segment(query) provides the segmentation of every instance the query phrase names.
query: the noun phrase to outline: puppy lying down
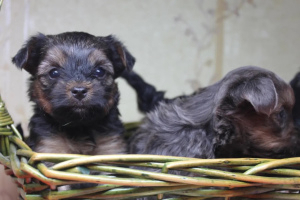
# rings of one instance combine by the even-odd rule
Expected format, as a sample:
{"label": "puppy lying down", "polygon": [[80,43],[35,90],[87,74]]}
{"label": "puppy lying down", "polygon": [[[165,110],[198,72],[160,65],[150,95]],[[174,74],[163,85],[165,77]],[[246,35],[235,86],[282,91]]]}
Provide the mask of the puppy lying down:
{"label": "puppy lying down", "polygon": [[100,154],[115,154],[126,153],[126,144],[123,139],[124,128],[119,118],[119,112],[117,107],[119,99],[119,92],[115,79],[125,70],[129,70],[133,67],[135,60],[122,43],[112,36],[102,37],[98,37],[82,32],[68,32],[56,35],[48,35],[38,34],[30,38],[18,52],[13,59],[13,63],[19,68],[24,69],[31,74],[30,82],[28,91],[30,99],[34,104],[34,114],[30,121],[30,134],[28,142],[31,148],[35,151],[45,153],[62,153],[85,154],[91,155]]}
{"label": "puppy lying down", "polygon": [[280,78],[272,72],[258,67],[249,66],[236,69],[230,72],[220,81],[210,86],[201,89],[194,94],[173,99],[164,99],[161,93],[152,88],[152,99],[143,98],[143,95],[151,97],[150,93],[142,92],[147,90],[152,85],[146,84],[136,73],[125,73],[124,77],[137,91],[139,100],[147,99],[147,102],[139,102],[141,108],[142,103],[148,104],[147,110],[150,110],[147,114],[140,127],[130,139],[130,153],[141,154],[151,154],[206,158],[249,157],[281,158],[299,155],[299,137],[294,128],[292,116],[292,110],[294,103],[294,95],[291,87]]}

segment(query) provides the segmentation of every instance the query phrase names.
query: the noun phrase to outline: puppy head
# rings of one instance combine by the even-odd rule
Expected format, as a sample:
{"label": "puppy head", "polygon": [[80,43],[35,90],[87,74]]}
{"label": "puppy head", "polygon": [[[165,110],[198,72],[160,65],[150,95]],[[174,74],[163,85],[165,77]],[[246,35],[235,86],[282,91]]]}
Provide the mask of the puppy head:
{"label": "puppy head", "polygon": [[235,151],[241,151],[239,156],[258,157],[283,157],[296,155],[298,151],[297,142],[300,141],[296,131],[295,133],[292,115],[292,110],[294,103],[294,95],[291,87],[272,72],[258,68],[249,67],[236,71],[225,78],[223,89],[226,89],[226,94],[221,102],[218,112],[234,127],[235,133],[231,145],[236,145]]}
{"label": "puppy head", "polygon": [[114,36],[98,37],[86,33],[78,32],[69,32],[56,35],[47,35],[39,34],[30,38],[12,59],[13,63],[18,67],[27,71],[32,75],[29,93],[31,100],[35,102],[37,106],[55,118],[63,123],[74,121],[84,122],[86,120],[91,121],[94,119],[107,115],[111,108],[117,104],[119,95],[116,83],[113,81],[125,70],[131,70],[135,62],[134,58],[121,43]]}

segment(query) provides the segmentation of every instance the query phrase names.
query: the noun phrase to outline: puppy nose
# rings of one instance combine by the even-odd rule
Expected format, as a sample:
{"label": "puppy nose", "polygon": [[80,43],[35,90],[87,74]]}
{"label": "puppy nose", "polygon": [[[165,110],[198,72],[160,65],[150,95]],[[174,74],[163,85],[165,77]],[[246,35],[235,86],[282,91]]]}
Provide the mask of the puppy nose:
{"label": "puppy nose", "polygon": [[72,94],[76,99],[81,100],[86,97],[88,90],[87,88],[81,87],[74,87],[71,92],[72,92]]}

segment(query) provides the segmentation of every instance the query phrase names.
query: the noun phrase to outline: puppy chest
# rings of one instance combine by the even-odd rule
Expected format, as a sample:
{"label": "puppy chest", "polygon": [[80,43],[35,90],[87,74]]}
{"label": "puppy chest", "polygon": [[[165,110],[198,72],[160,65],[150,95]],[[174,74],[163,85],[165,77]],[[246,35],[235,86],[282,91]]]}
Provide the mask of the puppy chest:
{"label": "puppy chest", "polygon": [[93,155],[116,154],[120,154],[125,153],[126,148],[125,143],[122,138],[118,135],[102,135],[98,136],[98,135],[92,137],[90,136],[86,136],[70,138],[62,134],[63,135],[57,135],[51,138],[42,139],[37,145],[36,151],[44,153],[55,153],[78,154]]}

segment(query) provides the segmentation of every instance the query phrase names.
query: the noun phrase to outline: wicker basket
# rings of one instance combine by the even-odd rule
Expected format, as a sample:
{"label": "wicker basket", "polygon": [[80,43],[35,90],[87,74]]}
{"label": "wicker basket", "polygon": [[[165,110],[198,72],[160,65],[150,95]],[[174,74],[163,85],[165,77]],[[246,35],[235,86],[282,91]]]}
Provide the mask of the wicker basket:
{"label": "wicker basket", "polygon": [[[228,200],[232,197],[270,199],[300,199],[300,172],[297,168],[300,162],[300,158],[272,159],[241,158],[237,159],[200,159],[181,157],[149,155],[103,155],[93,156],[69,154],[50,154],[33,152],[23,141],[5,107],[4,102],[0,99],[0,163],[4,165],[6,174],[10,175],[18,185],[20,197],[27,200],[55,199],[134,199],[139,197],[156,195],[159,200],[167,196],[175,196],[169,199],[207,199],[215,197],[223,197]],[[100,185],[83,189],[77,189],[65,191],[58,191],[56,187],[78,183],[96,183]],[[187,172],[192,172],[195,176],[191,177],[169,174],[168,170],[177,170]],[[101,175],[88,175],[92,171],[106,172]],[[55,163],[51,168],[45,167],[44,162]],[[129,166],[142,166],[144,170],[133,169]],[[160,172],[153,172],[153,168],[157,168]],[[128,124],[129,130],[133,126]]]}

